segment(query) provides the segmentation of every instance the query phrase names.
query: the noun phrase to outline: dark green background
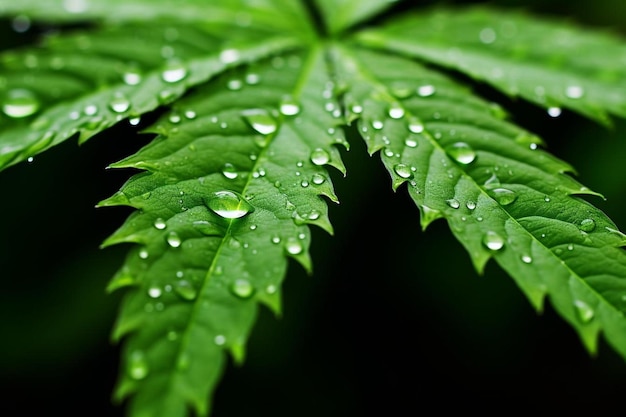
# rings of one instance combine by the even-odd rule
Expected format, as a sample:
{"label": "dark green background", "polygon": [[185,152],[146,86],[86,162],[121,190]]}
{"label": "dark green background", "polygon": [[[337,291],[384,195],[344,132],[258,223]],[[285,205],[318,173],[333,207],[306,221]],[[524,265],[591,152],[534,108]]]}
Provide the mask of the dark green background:
{"label": "dark green background", "polygon": [[[542,315],[536,314],[512,280],[492,261],[483,276],[476,275],[462,246],[453,239],[443,220],[421,232],[418,212],[403,189],[394,194],[377,155],[368,158],[362,143],[353,139],[351,150],[343,153],[348,171],[347,178],[332,172],[340,205],[330,204],[335,237],[314,228],[312,250],[315,274],[308,276],[293,262],[284,285],[284,315],[278,320],[263,308],[249,343],[248,357],[243,367],[230,366],[216,392],[213,416],[377,416],[376,405],[391,415],[429,415],[446,411],[509,414],[513,411],[623,413],[626,388],[626,363],[601,340],[599,356],[590,358],[572,329],[547,305]],[[132,171],[104,170],[107,165],[133,152],[148,141],[123,124],[79,147],[71,140],[35,158],[35,162],[19,164],[0,173],[0,354],[1,380],[0,415],[9,416],[59,413],[65,416],[122,416],[123,408],[111,406],[110,397],[118,370],[118,347],[108,341],[121,294],[105,295],[104,287],[123,259],[127,246],[98,249],[99,244],[122,223],[130,211],[124,208],[94,208],[95,203],[117,191]],[[612,131],[568,112],[556,120],[527,103],[508,100],[488,88],[477,86],[478,91],[510,108],[517,122],[545,137],[549,150],[578,169],[580,182],[605,195],[608,200],[590,199],[625,230],[626,178],[622,173],[626,146],[626,122],[618,121]],[[621,0],[588,1],[519,1],[490,2],[562,17],[591,26],[610,27],[626,35],[626,4]],[[0,35],[5,47],[32,39],[33,34],[15,35],[7,21],[1,21]],[[453,4],[478,2],[448,1]]]}

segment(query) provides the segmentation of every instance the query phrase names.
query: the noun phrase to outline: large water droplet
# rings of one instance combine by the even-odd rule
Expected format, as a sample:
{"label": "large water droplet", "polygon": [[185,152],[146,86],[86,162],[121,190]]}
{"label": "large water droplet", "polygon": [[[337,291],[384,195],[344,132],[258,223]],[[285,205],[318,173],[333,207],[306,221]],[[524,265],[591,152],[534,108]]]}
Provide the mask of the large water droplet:
{"label": "large water droplet", "polygon": [[230,291],[236,296],[240,298],[245,299],[250,298],[254,294],[255,290],[251,283],[247,280],[243,279],[237,279],[232,283],[230,287]]}
{"label": "large water droplet", "polygon": [[232,191],[223,190],[214,193],[207,200],[207,206],[213,211],[221,217],[231,219],[240,218],[250,213],[254,210],[253,206],[249,203],[240,195]]}
{"label": "large water droplet", "polygon": [[415,133],[420,133],[424,131],[424,126],[422,122],[419,118],[415,117],[411,117],[408,122],[408,128],[410,132]]}
{"label": "large water droplet", "polygon": [[147,361],[143,352],[139,350],[136,350],[131,353],[129,357],[128,368],[128,372],[131,378],[135,380],[141,380],[147,377],[149,373],[149,369]]}
{"label": "large water droplet", "polygon": [[297,115],[300,111],[300,106],[296,103],[294,99],[290,97],[284,97],[280,104],[280,113],[286,116],[292,116]]}
{"label": "large water droplet", "polygon": [[254,130],[263,135],[268,135],[275,132],[277,129],[277,123],[275,119],[266,111],[262,109],[252,109],[244,112],[243,114],[245,118]]}
{"label": "large water droplet", "polygon": [[583,301],[581,300],[574,300],[574,306],[578,315],[579,319],[584,323],[586,323],[592,320],[595,314],[593,308]]}
{"label": "large water droplet", "polygon": [[182,243],[182,241],[179,235],[174,231],[172,231],[167,235],[166,240],[169,245],[173,248],[179,248]]}
{"label": "large water droplet", "polygon": [[297,239],[293,238],[289,238],[286,242],[285,244],[285,248],[289,254],[296,255],[300,254],[303,250],[303,248],[301,244]]}
{"label": "large water droplet", "polygon": [[389,108],[388,113],[389,117],[393,119],[399,119],[405,116],[405,110],[397,103],[395,103]]}
{"label": "large water droplet", "polygon": [[417,94],[421,97],[428,97],[434,94],[435,92],[435,87],[432,85],[423,85],[417,88]]}
{"label": "large water droplet", "polygon": [[329,163],[330,157],[329,153],[325,150],[321,148],[317,148],[311,152],[310,158],[312,163],[319,166]]}
{"label": "large water droplet", "polygon": [[492,231],[488,231],[484,236],[482,242],[488,249],[495,251],[502,249],[504,246],[504,239],[496,232]]}
{"label": "large water droplet", "polygon": [[186,77],[188,73],[186,68],[182,64],[178,63],[170,63],[166,68],[161,74],[161,78],[168,83],[174,83],[178,82],[182,80]]}
{"label": "large water droplet", "polygon": [[226,178],[230,179],[234,179],[238,177],[238,173],[235,168],[233,164],[229,163],[225,163],[223,167],[222,168],[222,173]]}
{"label": "large water droplet", "polygon": [[30,116],[37,112],[40,107],[40,103],[34,93],[25,89],[11,89],[6,95],[2,107],[3,112],[8,116],[14,118],[22,118]]}
{"label": "large water droplet", "polygon": [[130,101],[126,98],[122,96],[118,96],[114,98],[109,102],[109,106],[113,112],[118,113],[123,113],[129,110],[130,106]]}
{"label": "large water droplet", "polygon": [[162,294],[162,290],[160,287],[156,286],[151,286],[148,290],[148,295],[152,298],[159,298]]}
{"label": "large water droplet", "polygon": [[512,203],[517,199],[517,195],[514,191],[504,188],[495,188],[490,190],[490,194],[500,205],[504,206],[508,205]]}
{"label": "large water droplet", "polygon": [[159,217],[160,218],[155,219],[154,223],[154,227],[159,230],[162,230],[166,228],[167,227],[166,223],[164,219]]}
{"label": "large water droplet", "polygon": [[412,172],[410,168],[410,167],[405,164],[396,164],[393,168],[395,173],[402,178],[409,178],[412,176]]}
{"label": "large water droplet", "polygon": [[476,154],[472,147],[466,143],[462,142],[458,142],[446,147],[446,150],[450,155],[453,158],[458,162],[465,165],[469,164],[475,160]]}
{"label": "large water droplet", "polygon": [[456,199],[452,198],[454,199],[450,199],[446,200],[446,204],[450,207],[454,209],[458,209],[460,206],[460,202]]}
{"label": "large water droplet", "polygon": [[594,220],[590,218],[585,218],[587,219],[582,220],[579,225],[580,230],[581,230],[585,232],[590,232],[594,230],[596,225]]}
{"label": "large water droplet", "polygon": [[174,291],[182,298],[186,300],[190,301],[195,299],[197,295],[197,291],[193,285],[193,284],[186,280],[178,280],[174,285]]}

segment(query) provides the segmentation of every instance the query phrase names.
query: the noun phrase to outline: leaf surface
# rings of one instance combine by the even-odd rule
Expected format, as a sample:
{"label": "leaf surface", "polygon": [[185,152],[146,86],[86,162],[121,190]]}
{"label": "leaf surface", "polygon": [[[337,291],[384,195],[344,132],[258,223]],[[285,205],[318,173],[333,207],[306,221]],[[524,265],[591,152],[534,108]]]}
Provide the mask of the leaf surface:
{"label": "leaf surface", "polygon": [[626,117],[626,46],[622,40],[610,32],[584,30],[570,23],[530,17],[525,14],[481,7],[451,9],[439,8],[426,12],[408,13],[370,30],[359,33],[356,37],[364,44],[408,55],[462,72],[476,79],[487,83],[511,96],[518,96],[550,110],[550,114],[559,115],[561,106],[608,124],[610,114]]}
{"label": "leaf surface", "polygon": [[454,235],[468,251],[478,271],[482,273],[485,263],[492,257],[513,278],[535,308],[541,312],[544,297],[548,296],[556,309],[576,330],[589,351],[596,353],[598,332],[602,331],[612,346],[626,357],[626,253],[622,248],[626,241],[624,236],[604,213],[576,195],[595,194],[566,174],[572,168],[539,148],[540,138],[506,121],[504,112],[475,96],[465,88],[418,64],[405,59],[357,49],[338,48],[334,54],[339,80],[346,87],[345,100],[372,154],[379,151],[383,162],[391,176],[394,189],[406,183],[410,195],[420,209],[423,228],[440,217],[446,219]]}
{"label": "leaf surface", "polygon": [[134,176],[117,194],[102,202],[103,206],[125,204],[139,209],[104,245],[131,242],[141,245],[131,251],[125,264],[111,283],[110,289],[132,285],[126,296],[115,331],[115,339],[126,336],[126,372],[122,374],[117,395],[120,400],[133,392],[131,411],[136,416],[183,416],[188,402],[200,416],[208,413],[207,399],[223,369],[225,348],[240,363],[243,359],[245,342],[256,315],[258,301],[279,312],[280,289],[289,257],[294,258],[310,271],[308,224],[314,224],[332,233],[326,203],[320,196],[336,199],[324,164],[344,170],[336,144],[345,142],[336,127],[338,120],[325,110],[322,93],[329,89],[323,54],[315,49],[307,54],[296,54],[259,62],[245,69],[220,77],[174,105],[172,110],[151,128],[160,134],[155,141],[134,155],[112,166],[140,168],[147,171]]}

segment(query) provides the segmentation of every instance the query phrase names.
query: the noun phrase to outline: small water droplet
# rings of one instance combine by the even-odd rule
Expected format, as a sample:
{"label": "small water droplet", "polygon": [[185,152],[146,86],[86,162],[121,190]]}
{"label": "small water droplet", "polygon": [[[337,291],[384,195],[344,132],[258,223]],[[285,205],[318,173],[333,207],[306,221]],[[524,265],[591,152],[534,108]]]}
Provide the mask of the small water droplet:
{"label": "small water droplet", "polygon": [[424,131],[424,126],[420,119],[416,117],[411,117],[409,120],[408,124],[408,128],[410,132],[415,133],[420,133]]}
{"label": "small water droplet", "polygon": [[173,62],[167,65],[166,69],[161,73],[161,77],[165,82],[170,83],[175,83],[180,81],[184,79],[188,74],[187,69],[180,63]]}
{"label": "small water droplet", "polygon": [[565,94],[568,98],[573,99],[578,99],[583,97],[584,93],[584,91],[582,87],[578,85],[571,85],[566,87]]}
{"label": "small water droplet", "polygon": [[245,77],[245,82],[249,85],[255,85],[259,83],[260,81],[260,77],[258,74],[254,73],[247,73]]}
{"label": "small water droplet", "polygon": [[272,295],[270,294],[275,294],[277,290],[277,286],[273,285],[268,285],[265,290],[266,293]]}
{"label": "small water droplet", "polygon": [[462,142],[458,142],[446,147],[446,151],[450,154],[450,156],[458,162],[465,165],[469,164],[475,160],[476,154],[472,147],[466,143]]}
{"label": "small water droplet", "polygon": [[193,284],[186,280],[182,279],[174,283],[174,289],[175,293],[185,300],[189,301],[194,300],[197,296],[197,291]]}
{"label": "small water droplet", "polygon": [[476,204],[475,202],[471,200],[466,202],[466,207],[470,210],[474,210],[476,208]]}
{"label": "small water droplet", "polygon": [[321,148],[317,148],[311,152],[310,158],[312,163],[319,166],[326,164],[330,161],[330,157],[329,153],[325,150]]}
{"label": "small water droplet", "polygon": [[528,255],[523,255],[521,258],[522,262],[528,264],[532,263],[532,257]]}
{"label": "small water droplet", "polygon": [[405,139],[405,145],[410,148],[414,148],[418,146],[418,141],[410,137],[409,137]]}
{"label": "small water droplet", "polygon": [[149,373],[149,369],[147,361],[143,352],[139,350],[136,350],[131,353],[129,357],[128,368],[128,372],[131,378],[135,380],[141,380],[147,377]]}
{"label": "small water droplet", "polygon": [[130,85],[136,85],[140,83],[142,79],[142,77],[140,73],[133,71],[129,71],[125,73],[124,73],[122,77],[123,79],[125,84]]}
{"label": "small water droplet", "polygon": [[363,108],[361,105],[355,104],[356,105],[352,105],[351,108],[352,113],[357,114],[359,114],[363,112]]}
{"label": "small water droplet", "polygon": [[147,259],[149,257],[149,253],[148,253],[147,249],[143,248],[139,250],[138,255],[141,259]]}
{"label": "small water droplet", "polygon": [[219,346],[221,346],[225,344],[226,342],[226,337],[223,335],[216,335],[214,338],[214,343]]}
{"label": "small water droplet", "polygon": [[246,110],[243,114],[245,118],[254,130],[263,135],[268,135],[275,132],[278,126],[276,120],[266,111],[262,109],[249,109],[251,110]]}
{"label": "small water droplet", "polygon": [[166,228],[167,227],[166,223],[164,219],[159,217],[160,218],[155,219],[154,223],[154,227],[159,230],[162,230]]}
{"label": "small water droplet", "polygon": [[481,43],[485,44],[489,44],[494,43],[497,37],[496,33],[493,28],[486,27],[481,30],[479,34],[479,38]]}
{"label": "small water droplet", "polygon": [[25,89],[13,89],[8,91],[4,99],[2,107],[3,112],[8,116],[14,118],[22,118],[30,116],[37,112],[40,107],[40,103],[34,93]]}
{"label": "small water droplet", "polygon": [[379,120],[376,120],[372,121],[372,128],[376,130],[381,130],[384,126],[383,122]]}
{"label": "small water droplet", "polygon": [[236,296],[240,298],[245,299],[250,298],[254,294],[255,290],[251,283],[245,279],[237,279],[232,283],[230,287],[230,291]]}
{"label": "small water droplet", "polygon": [[219,59],[223,64],[228,64],[233,63],[239,60],[240,56],[240,54],[238,50],[234,49],[226,49],[220,52]]}
{"label": "small water droplet", "polygon": [[560,116],[562,112],[561,108],[553,106],[554,107],[549,107],[547,110],[548,115],[551,117],[555,118]]}
{"label": "small water droplet", "polygon": [[129,110],[130,106],[130,101],[126,98],[123,96],[118,96],[114,98],[109,102],[109,106],[113,112],[118,113],[123,113]]}
{"label": "small water droplet", "polygon": [[222,173],[226,178],[231,179],[235,179],[238,177],[238,173],[235,168],[233,164],[229,163],[225,163],[223,167],[222,168]]}
{"label": "small water droplet", "polygon": [[395,103],[389,108],[388,113],[389,117],[393,119],[401,119],[405,114],[405,109],[401,107],[399,103]]}
{"label": "small water droplet", "polygon": [[207,206],[218,215],[224,218],[231,219],[240,218],[254,211],[253,206],[249,203],[240,195],[232,191],[223,190],[214,193],[207,200]]}
{"label": "small water droplet", "polygon": [[458,209],[460,206],[460,205],[459,201],[453,198],[454,199],[450,199],[446,200],[446,204],[450,207],[454,209]]}
{"label": "small water droplet", "polygon": [[417,94],[421,97],[427,97],[432,96],[435,92],[435,87],[432,85],[423,85],[417,88]]}
{"label": "small water droplet", "polygon": [[596,225],[594,220],[590,218],[586,218],[580,222],[579,229],[585,232],[590,232],[594,230]]}
{"label": "small water droplet", "polygon": [[312,175],[312,182],[316,185],[320,185],[325,182],[325,177],[321,174],[317,173]]}
{"label": "small water droplet", "polygon": [[482,241],[485,246],[489,249],[495,251],[502,249],[504,246],[504,239],[496,232],[492,231],[488,231],[484,236]]}
{"label": "small water droplet", "polygon": [[286,116],[293,116],[297,115],[300,111],[300,106],[296,103],[294,99],[290,97],[284,97],[280,104],[279,111],[280,109],[280,113]]}
{"label": "small water droplet", "polygon": [[504,188],[495,188],[490,190],[490,194],[500,205],[504,206],[508,205],[512,203],[517,199],[517,195],[514,191]]}
{"label": "small water droplet", "polygon": [[412,172],[410,168],[410,167],[405,164],[396,164],[393,168],[395,173],[402,178],[409,178],[412,176]]}
{"label": "small water droplet", "polygon": [[289,238],[285,244],[285,248],[289,254],[296,255],[300,254],[303,250],[303,248],[300,242],[294,238]]}
{"label": "small water droplet", "polygon": [[153,286],[148,289],[148,295],[152,298],[159,298],[162,294],[162,289],[159,287],[157,286]]}
{"label": "small water droplet", "polygon": [[579,318],[583,323],[587,323],[592,320],[595,314],[594,309],[582,300],[574,300],[574,306],[576,310],[577,314]]}
{"label": "small water droplet", "polygon": [[178,234],[174,231],[173,231],[169,233],[168,234],[166,238],[167,243],[173,248],[177,248],[181,246],[182,242],[182,241]]}

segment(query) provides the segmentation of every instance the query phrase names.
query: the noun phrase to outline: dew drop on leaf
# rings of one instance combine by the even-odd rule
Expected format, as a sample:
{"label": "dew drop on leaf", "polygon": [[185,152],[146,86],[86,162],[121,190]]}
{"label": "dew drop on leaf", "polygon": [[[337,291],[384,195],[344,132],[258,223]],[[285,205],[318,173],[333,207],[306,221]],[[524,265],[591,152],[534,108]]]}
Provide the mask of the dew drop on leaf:
{"label": "dew drop on leaf", "polygon": [[547,110],[548,115],[551,117],[555,118],[560,116],[562,112],[561,108],[552,106],[554,107],[549,107]]}
{"label": "dew drop on leaf", "polygon": [[130,106],[130,101],[126,98],[122,96],[118,96],[114,98],[109,102],[109,106],[113,112],[118,113],[123,113],[129,110]]}
{"label": "dew drop on leaf", "polygon": [[454,209],[458,209],[460,206],[460,204],[458,200],[453,198],[454,199],[450,199],[446,200],[446,204],[450,207]]}
{"label": "dew drop on leaf", "polygon": [[136,350],[130,353],[128,364],[128,372],[131,378],[135,380],[141,380],[147,377],[149,370],[148,364],[144,354],[141,350]]}
{"label": "dew drop on leaf", "polygon": [[142,77],[140,73],[132,71],[131,71],[124,73],[122,77],[124,81],[125,84],[130,85],[136,85],[140,83],[142,79]]}
{"label": "dew drop on leaf", "polygon": [[195,299],[197,295],[197,291],[193,285],[189,281],[185,280],[178,280],[174,285],[174,289],[175,293],[185,300],[191,301]]}
{"label": "dew drop on leaf", "polygon": [[321,148],[316,148],[318,149],[313,150],[310,156],[311,162],[316,165],[320,166],[328,163],[330,159],[330,156],[327,151]]}
{"label": "dew drop on leaf", "polygon": [[182,80],[186,77],[188,73],[186,68],[182,64],[178,63],[170,63],[166,68],[161,74],[161,78],[168,83],[174,83],[178,82]]}
{"label": "dew drop on leaf", "polygon": [[268,135],[275,132],[278,126],[276,120],[266,111],[262,109],[250,109],[243,113],[244,117],[246,120],[254,130],[263,135]]}
{"label": "dew drop on leaf", "polygon": [[432,85],[423,85],[417,88],[417,94],[421,97],[427,97],[432,96],[435,92],[435,87]]}
{"label": "dew drop on leaf", "polygon": [[149,253],[148,253],[147,249],[143,248],[139,250],[138,255],[141,259],[147,259],[149,257]]}
{"label": "dew drop on leaf", "polygon": [[174,231],[172,231],[167,235],[166,240],[169,246],[173,248],[179,248],[182,243],[182,241],[178,234]]}
{"label": "dew drop on leaf", "polygon": [[470,210],[474,210],[476,207],[476,203],[473,201],[470,200],[466,202],[466,207]]}
{"label": "dew drop on leaf", "polygon": [[582,87],[578,85],[571,85],[566,87],[565,94],[568,98],[573,99],[578,99],[583,97],[584,93],[584,91]]}
{"label": "dew drop on leaf", "polygon": [[162,289],[159,287],[157,286],[153,286],[148,289],[148,295],[152,298],[159,298],[162,294]]}
{"label": "dew drop on leaf", "polygon": [[218,215],[224,218],[231,219],[240,218],[250,213],[254,210],[253,206],[249,203],[240,195],[232,191],[224,190],[213,193],[207,200],[207,206]]}
{"label": "dew drop on leaf", "polygon": [[250,298],[254,294],[255,290],[251,283],[247,280],[243,279],[237,279],[231,284],[229,288],[232,293],[239,298],[245,299]]}
{"label": "dew drop on leaf", "polygon": [[234,49],[226,49],[221,52],[219,56],[219,60],[224,64],[228,64],[236,62],[240,58],[240,54],[238,50]]}
{"label": "dew drop on leaf", "polygon": [[225,344],[226,342],[226,337],[223,335],[216,335],[214,338],[214,343],[219,346],[221,346]]}
{"label": "dew drop on leaf", "polygon": [[221,171],[224,176],[225,177],[229,179],[234,179],[238,177],[238,173],[235,168],[233,164],[229,163],[225,163]]}
{"label": "dew drop on leaf", "polygon": [[488,231],[484,236],[482,242],[489,250],[498,251],[504,247],[504,239],[496,232],[492,231]]}
{"label": "dew drop on leaf", "polygon": [[289,97],[284,97],[280,104],[280,113],[286,116],[295,116],[300,112],[300,108],[293,98]]}
{"label": "dew drop on leaf", "polygon": [[22,118],[30,116],[37,112],[40,107],[40,103],[34,93],[25,89],[11,89],[6,95],[3,102],[2,107],[3,112],[8,116],[12,118]]}
{"label": "dew drop on leaf", "polygon": [[587,219],[582,220],[579,225],[580,230],[584,231],[585,232],[590,232],[594,230],[595,228],[595,222],[594,220],[590,218],[585,218]]}
{"label": "dew drop on leaf", "polygon": [[325,178],[322,174],[316,173],[312,175],[312,182],[316,185],[320,185],[324,183],[325,182]]}
{"label": "dew drop on leaf", "polygon": [[395,103],[389,108],[388,113],[389,117],[393,119],[401,119],[405,114],[405,110],[397,103]]}
{"label": "dew drop on leaf", "polygon": [[159,217],[160,218],[155,219],[154,223],[153,223],[155,228],[159,230],[162,230],[166,228],[167,226],[165,220]]}
{"label": "dew drop on leaf", "polygon": [[587,323],[593,319],[595,313],[591,306],[581,300],[574,300],[574,306],[576,310],[577,314],[579,318],[583,323]]}
{"label": "dew drop on leaf", "polygon": [[409,120],[408,124],[408,128],[410,132],[415,133],[420,133],[424,131],[424,126],[420,119],[416,117],[411,117]]}
{"label": "dew drop on leaf", "polygon": [[466,143],[462,142],[458,142],[446,147],[446,150],[453,159],[460,163],[465,165],[469,164],[475,160],[476,154],[472,147]]}
{"label": "dew drop on leaf", "polygon": [[514,191],[504,188],[495,188],[490,190],[490,194],[500,205],[504,206],[508,205],[512,203],[517,199],[517,195]]}
{"label": "dew drop on leaf", "polygon": [[523,255],[521,258],[522,262],[528,264],[532,263],[532,257],[528,255]]}
{"label": "dew drop on leaf", "polygon": [[286,241],[285,246],[285,248],[289,254],[296,255],[302,253],[303,249],[302,245],[294,238],[290,238]]}

